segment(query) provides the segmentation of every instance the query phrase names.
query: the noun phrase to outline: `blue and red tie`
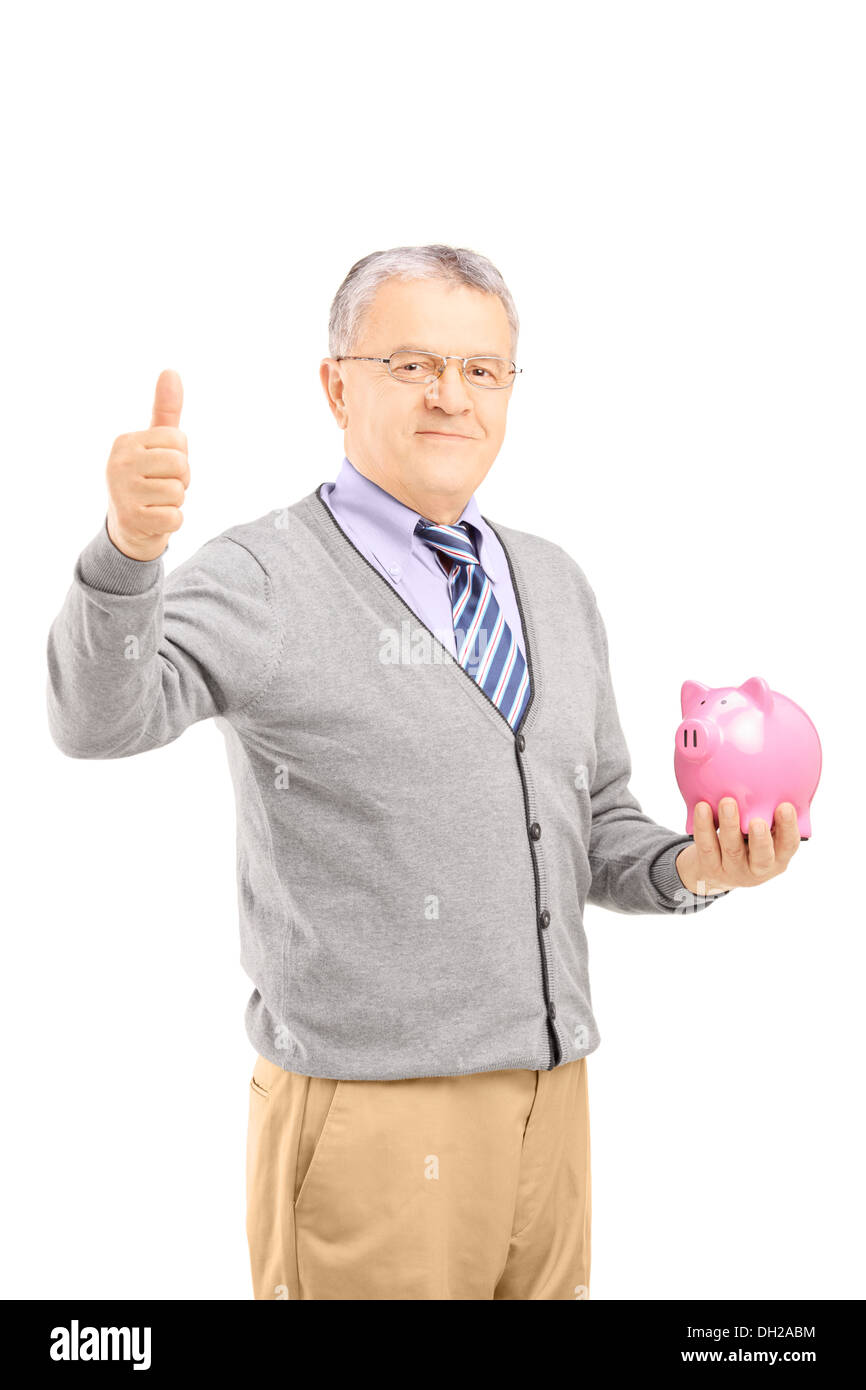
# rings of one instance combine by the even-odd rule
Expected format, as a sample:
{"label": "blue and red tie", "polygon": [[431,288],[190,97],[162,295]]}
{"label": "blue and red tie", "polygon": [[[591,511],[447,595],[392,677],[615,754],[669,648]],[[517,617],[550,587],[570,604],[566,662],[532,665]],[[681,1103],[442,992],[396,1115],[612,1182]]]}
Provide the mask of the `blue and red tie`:
{"label": "blue and red tie", "polygon": [[458,662],[467,671],[505,717],[511,727],[516,728],[530,698],[530,686],[527,666],[516,640],[499,607],[491,582],[481,566],[467,523],[461,521],[455,525],[438,525],[421,519],[414,530],[424,543],[452,562],[448,577]]}

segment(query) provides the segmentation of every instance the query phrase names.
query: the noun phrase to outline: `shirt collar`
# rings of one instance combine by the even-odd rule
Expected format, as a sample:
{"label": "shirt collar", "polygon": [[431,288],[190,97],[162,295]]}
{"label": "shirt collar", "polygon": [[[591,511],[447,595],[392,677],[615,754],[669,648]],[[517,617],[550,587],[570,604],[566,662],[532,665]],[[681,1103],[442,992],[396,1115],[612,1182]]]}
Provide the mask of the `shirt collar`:
{"label": "shirt collar", "polygon": [[[396,567],[403,573],[412,553],[413,545],[424,545],[414,534],[418,519],[426,519],[363,474],[344,455],[340,471],[330,492],[330,498],[337,496],[342,513],[351,524],[353,520],[365,533],[374,537],[370,548],[387,572]],[[482,567],[492,582],[496,582],[496,562],[492,556],[486,527],[473,493],[457,520],[469,523],[475,529],[473,535]]]}

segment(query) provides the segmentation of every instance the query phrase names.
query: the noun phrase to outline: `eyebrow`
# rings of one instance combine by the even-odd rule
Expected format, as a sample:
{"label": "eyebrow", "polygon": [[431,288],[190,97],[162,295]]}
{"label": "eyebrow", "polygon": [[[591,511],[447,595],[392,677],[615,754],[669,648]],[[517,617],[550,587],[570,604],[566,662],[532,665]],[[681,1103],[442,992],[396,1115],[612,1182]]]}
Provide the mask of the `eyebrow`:
{"label": "eyebrow", "polygon": [[[468,354],[451,354],[448,356],[473,357],[498,357],[509,361],[513,360],[510,355],[490,350],[479,350]],[[437,350],[426,348],[418,344],[400,344],[399,346],[391,349],[391,352],[406,351],[408,350],[433,352]],[[383,354],[384,357],[391,354]]]}

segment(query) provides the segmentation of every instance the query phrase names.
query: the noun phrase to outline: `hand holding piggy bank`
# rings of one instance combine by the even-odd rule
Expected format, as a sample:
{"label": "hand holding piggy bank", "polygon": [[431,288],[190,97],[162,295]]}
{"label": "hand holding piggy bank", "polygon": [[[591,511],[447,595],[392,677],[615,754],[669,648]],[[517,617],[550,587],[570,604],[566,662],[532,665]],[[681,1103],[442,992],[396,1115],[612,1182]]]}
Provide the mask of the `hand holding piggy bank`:
{"label": "hand holding piggy bank", "polygon": [[754,676],[738,687],[712,688],[695,681],[685,681],[680,692],[683,720],[676,732],[675,776],[688,808],[686,833],[693,834],[695,804],[705,800],[713,809],[715,826],[719,826],[719,802],[724,796],[736,799],[741,833],[747,836],[750,819],[760,818],[772,825],[776,806],[789,802],[795,807],[800,838],[811,837],[810,804],[820,777],[822,754],[817,731],[806,713],[788,697],[771,690],[765,680]]}

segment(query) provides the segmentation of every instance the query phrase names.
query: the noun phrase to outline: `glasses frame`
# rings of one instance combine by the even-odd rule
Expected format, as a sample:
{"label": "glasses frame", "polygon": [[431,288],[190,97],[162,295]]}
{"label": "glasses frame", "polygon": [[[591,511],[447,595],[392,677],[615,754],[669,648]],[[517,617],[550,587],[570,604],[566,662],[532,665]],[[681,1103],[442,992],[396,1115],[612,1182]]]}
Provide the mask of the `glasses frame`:
{"label": "glasses frame", "polygon": [[[396,377],[390,367],[391,358],[399,353],[412,352],[427,355],[439,359],[441,365],[436,372],[436,379],[440,378],[446,369],[448,360],[458,360],[461,364],[461,373],[466,381],[476,389],[489,390],[502,390],[511,388],[517,375],[522,373],[523,369],[518,367],[513,360],[500,357],[494,354],[477,354],[466,357],[455,355],[443,355],[428,349],[421,349],[417,347],[405,347],[396,350],[388,357],[348,356],[335,357],[336,361],[350,360],[375,362],[387,364],[390,376],[401,384],[420,384],[420,378],[418,383]],[[503,386],[486,386],[469,378],[466,374],[466,362],[480,360],[486,357],[510,363],[512,379]]]}

